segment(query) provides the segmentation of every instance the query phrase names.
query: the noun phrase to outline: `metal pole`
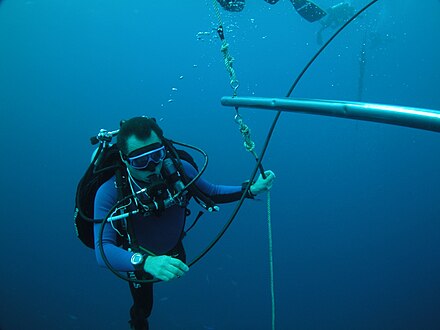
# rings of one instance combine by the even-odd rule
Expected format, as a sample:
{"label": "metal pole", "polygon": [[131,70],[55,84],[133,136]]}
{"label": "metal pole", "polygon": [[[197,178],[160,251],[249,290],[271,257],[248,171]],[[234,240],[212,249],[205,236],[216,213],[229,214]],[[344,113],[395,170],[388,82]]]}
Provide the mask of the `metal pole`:
{"label": "metal pole", "polygon": [[369,121],[421,129],[431,131],[440,132],[440,111],[409,107],[357,102],[311,99],[270,98],[254,97],[223,97],[221,100],[222,105],[226,106],[254,108],[268,110],[274,110],[286,112],[293,112],[318,115],[345,118],[365,121]]}

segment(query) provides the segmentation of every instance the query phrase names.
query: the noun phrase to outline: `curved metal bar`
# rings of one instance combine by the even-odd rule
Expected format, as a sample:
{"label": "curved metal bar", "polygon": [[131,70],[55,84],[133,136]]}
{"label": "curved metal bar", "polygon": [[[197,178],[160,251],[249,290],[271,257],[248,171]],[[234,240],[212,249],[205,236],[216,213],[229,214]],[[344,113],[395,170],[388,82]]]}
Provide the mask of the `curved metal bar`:
{"label": "curved metal bar", "polygon": [[431,131],[440,132],[440,111],[409,107],[387,105],[368,103],[328,100],[308,99],[273,98],[251,97],[223,97],[221,100],[222,105],[227,106],[254,108],[287,112],[294,112],[344,118],[383,123],[414,128]]}

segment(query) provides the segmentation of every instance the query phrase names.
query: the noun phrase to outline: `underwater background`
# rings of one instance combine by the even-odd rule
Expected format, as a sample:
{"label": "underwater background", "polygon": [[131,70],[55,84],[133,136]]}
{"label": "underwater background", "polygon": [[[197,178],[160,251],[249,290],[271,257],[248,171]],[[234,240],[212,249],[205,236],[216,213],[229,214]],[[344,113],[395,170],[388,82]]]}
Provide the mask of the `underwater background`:
{"label": "underwater background", "polygon": [[[94,148],[88,140],[101,129],[117,130],[120,120],[140,115],[155,116],[169,138],[199,146],[211,156],[205,178],[213,182],[236,185],[249,178],[256,161],[242,148],[242,138],[234,121],[235,110],[220,105],[220,98],[232,94],[216,34],[217,20],[211,1],[4,0],[0,2],[0,147],[1,217],[0,330],[43,329],[128,329],[128,312],[131,302],[128,285],[103,268],[98,268],[94,254],[76,238],[73,222],[74,197],[77,183],[87,167]],[[440,329],[440,163],[438,133],[381,124],[299,114],[284,113],[279,122],[262,164],[277,174],[271,197],[277,329]],[[440,1],[381,0],[343,31],[309,69],[291,97],[347,100],[440,109]],[[151,329],[271,329],[271,309],[266,201],[264,194],[258,201],[246,201],[238,216],[219,243],[180,280],[155,285],[155,303],[150,321]],[[290,2],[283,0],[273,7],[262,0],[248,0],[243,13],[221,12],[238,79],[240,96],[284,97],[295,78],[318,49],[317,35],[321,23],[308,23],[294,11]],[[234,205],[221,205],[221,213],[204,215],[184,241],[190,261],[211,242],[231,214]],[[240,112],[250,128],[259,153],[275,112],[241,108]],[[316,0],[324,9],[339,1]],[[351,1],[358,10],[368,3],[363,0]],[[193,204],[191,221],[200,208]],[[324,40],[335,30],[324,30]]]}

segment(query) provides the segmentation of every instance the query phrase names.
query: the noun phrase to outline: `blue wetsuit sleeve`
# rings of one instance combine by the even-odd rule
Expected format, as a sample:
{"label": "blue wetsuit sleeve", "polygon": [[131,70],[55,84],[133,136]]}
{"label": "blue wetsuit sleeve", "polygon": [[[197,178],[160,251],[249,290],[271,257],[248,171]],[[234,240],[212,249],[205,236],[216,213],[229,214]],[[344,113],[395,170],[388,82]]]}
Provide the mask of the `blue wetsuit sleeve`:
{"label": "blue wetsuit sleeve", "polygon": [[[241,198],[243,192],[241,184],[240,186],[219,185],[211,183],[200,177],[196,182],[197,187],[204,193],[209,197],[216,203],[227,203],[237,201]],[[186,175],[192,179],[198,174],[195,168],[191,165],[185,161],[182,161]]]}
{"label": "blue wetsuit sleeve", "polygon": [[[114,229],[110,223],[107,223],[104,228],[102,239],[102,244],[106,257],[114,269],[118,271],[134,271],[134,268],[130,261],[133,253],[125,250],[118,246],[118,232]],[[114,183],[114,177],[113,177],[99,188],[95,196],[94,211],[94,215],[95,219],[102,219],[106,217],[109,211],[117,202],[117,190]],[[103,267],[106,267],[105,263],[102,257],[99,246],[99,235],[101,228],[101,222],[94,225],[95,253],[98,264]]]}

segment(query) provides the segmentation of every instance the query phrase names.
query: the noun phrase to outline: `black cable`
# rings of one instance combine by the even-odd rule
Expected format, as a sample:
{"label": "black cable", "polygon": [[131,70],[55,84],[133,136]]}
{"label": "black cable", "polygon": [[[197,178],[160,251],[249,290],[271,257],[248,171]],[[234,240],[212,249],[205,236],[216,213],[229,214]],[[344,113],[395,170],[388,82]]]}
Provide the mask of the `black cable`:
{"label": "black cable", "polygon": [[[192,261],[187,265],[191,266],[198,261],[209,252],[212,248],[220,239],[222,237],[233,221],[238,213],[246,197],[246,193],[250,187],[255,176],[260,167],[274,130],[282,112],[278,111],[274,119],[267,136],[260,155],[257,160],[257,164],[252,172],[249,182],[243,194],[228,221],[207,248],[206,248]],[[316,59],[330,43],[334,40],[337,35],[347,27],[350,23],[371,6],[379,0],[373,0],[364,7],[358,12],[353,15],[346,23],[342,25],[322,47],[318,51],[311,59],[297,77],[288,92],[286,97],[289,97],[303,76]]]}
{"label": "black cable", "polygon": [[[264,173],[262,166],[262,162],[277,123],[281,115],[282,111],[278,111],[273,121],[267,136],[260,155],[257,159],[257,163],[250,177],[248,184],[228,221],[210,244],[196,257],[188,264],[189,268],[193,265],[208,253],[212,248],[221,238],[232,223],[239,211],[246,197],[246,193],[249,189],[257,172],[260,170]],[[311,59],[297,77],[288,92],[286,97],[289,97],[303,76],[316,59],[323,51],[334,39],[338,34],[342,31],[357,17],[371,6],[379,0],[373,0],[364,7],[352,17],[334,33],[332,37],[325,43]],[[141,280],[133,279],[127,276],[122,275],[113,268],[106,257],[102,244],[102,238],[104,227],[111,213],[123,202],[132,197],[133,196],[128,196],[115,205],[109,212],[101,226],[99,236],[99,248],[103,259],[108,268],[117,276],[127,281],[142,283],[155,282],[161,281],[156,279],[148,280]]]}

